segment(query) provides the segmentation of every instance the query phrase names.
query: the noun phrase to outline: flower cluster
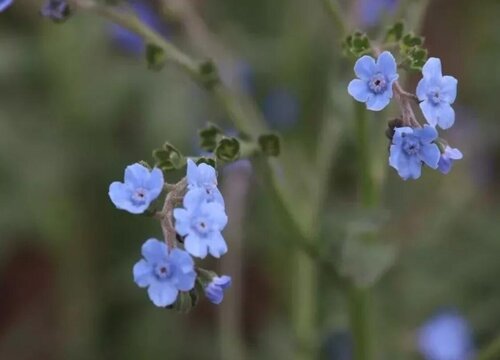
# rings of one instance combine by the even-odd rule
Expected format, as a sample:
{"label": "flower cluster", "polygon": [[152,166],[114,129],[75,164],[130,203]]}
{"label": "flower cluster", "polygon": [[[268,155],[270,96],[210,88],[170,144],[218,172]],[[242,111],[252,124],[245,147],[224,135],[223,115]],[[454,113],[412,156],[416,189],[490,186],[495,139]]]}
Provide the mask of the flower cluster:
{"label": "flower cluster", "polygon": [[[174,307],[184,295],[191,300],[197,298],[198,288],[203,289],[208,300],[215,304],[220,304],[223,298],[224,292],[231,284],[231,278],[225,275],[220,277],[216,274],[196,267],[192,257],[204,258],[209,254],[218,258],[227,252],[227,245],[221,233],[227,223],[223,197],[217,187],[217,176],[214,167],[204,163],[197,165],[193,160],[187,159],[187,177],[174,185],[165,183],[163,173],[159,168],[151,169],[143,164],[137,163],[126,167],[123,182],[113,182],[109,188],[109,197],[117,208],[133,214],[150,214],[161,221],[165,242],[152,238],[146,241],[142,247],[142,259],[133,266],[133,279],[139,287],[147,287],[149,298],[157,307]],[[167,191],[162,211],[157,211],[154,204],[159,197]],[[183,207],[174,208],[178,203],[182,203]]]}
{"label": "flower cluster", "polygon": [[[383,110],[390,102],[396,91],[398,101],[402,109],[402,117],[396,126],[391,127],[390,136],[391,140],[389,160],[389,165],[397,170],[399,176],[405,180],[410,179],[418,179],[421,175],[421,168],[423,164],[433,169],[437,169],[445,175],[449,172],[454,161],[462,158],[462,153],[457,149],[450,147],[444,139],[438,137],[437,127],[448,130],[455,122],[455,113],[452,107],[457,95],[457,79],[451,76],[442,76],[441,61],[437,58],[429,58],[422,68],[423,78],[419,81],[415,95],[403,91],[397,82],[398,78],[396,59],[389,51],[383,51],[376,60],[372,56],[365,55],[358,59],[354,67],[354,72],[358,78],[351,81],[348,87],[348,92],[355,100],[366,103],[367,110],[378,111]],[[423,126],[416,120],[410,102],[418,99],[418,104],[427,123]]]}

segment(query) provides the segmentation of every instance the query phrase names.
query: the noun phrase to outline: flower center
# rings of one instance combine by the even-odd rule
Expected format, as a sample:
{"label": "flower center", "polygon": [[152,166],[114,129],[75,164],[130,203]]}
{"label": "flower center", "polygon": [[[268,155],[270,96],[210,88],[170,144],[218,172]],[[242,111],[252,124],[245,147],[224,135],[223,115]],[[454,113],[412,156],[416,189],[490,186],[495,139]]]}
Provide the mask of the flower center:
{"label": "flower center", "polygon": [[419,153],[421,147],[420,142],[416,139],[411,137],[407,137],[404,142],[403,147],[404,152],[408,155],[413,156]]}
{"label": "flower center", "polygon": [[139,203],[144,203],[146,199],[147,195],[147,190],[143,188],[137,188],[132,195],[132,198],[134,202]]}
{"label": "flower center", "polygon": [[430,90],[428,94],[428,99],[429,97],[430,102],[436,105],[440,103],[441,101],[440,95],[440,91],[438,88],[434,88]]}
{"label": "flower center", "polygon": [[208,223],[206,219],[202,217],[199,217],[194,221],[193,226],[194,230],[200,234],[201,235],[203,235],[209,232],[209,230]]}
{"label": "flower center", "polygon": [[369,88],[375,93],[377,94],[382,92],[386,90],[387,84],[386,80],[383,74],[379,73],[376,73],[370,80],[368,84]]}
{"label": "flower center", "polygon": [[172,274],[172,269],[170,264],[166,262],[161,262],[157,264],[156,264],[154,269],[154,273],[157,278],[157,279],[162,280],[169,279]]}

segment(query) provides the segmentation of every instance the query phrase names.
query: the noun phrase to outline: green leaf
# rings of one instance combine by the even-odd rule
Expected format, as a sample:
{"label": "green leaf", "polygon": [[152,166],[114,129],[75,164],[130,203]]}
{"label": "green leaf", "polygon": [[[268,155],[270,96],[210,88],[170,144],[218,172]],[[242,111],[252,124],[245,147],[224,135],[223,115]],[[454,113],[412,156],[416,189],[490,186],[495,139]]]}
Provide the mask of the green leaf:
{"label": "green leaf", "polygon": [[392,26],[388,28],[386,35],[385,42],[396,42],[400,41],[403,36],[404,27],[404,23],[401,21],[396,23]]}
{"label": "green leaf", "polygon": [[212,158],[205,157],[201,157],[197,159],[196,162],[197,165],[204,163],[209,165],[215,168],[216,166],[216,160]]}
{"label": "green leaf", "polygon": [[265,134],[267,135],[263,135],[259,136],[258,141],[260,147],[263,153],[267,156],[279,156],[280,152],[280,139],[277,135],[273,134]]}
{"label": "green leaf", "polygon": [[149,164],[149,163],[143,160],[139,161],[138,163],[141,165],[145,167],[149,170],[153,169],[152,168]]}
{"label": "green leaf", "polygon": [[179,292],[178,298],[174,304],[173,309],[179,312],[183,313],[187,313],[192,309],[193,305],[192,297],[191,296],[190,292]]}
{"label": "green leaf", "polygon": [[408,47],[419,46],[423,45],[424,41],[424,37],[418,36],[412,33],[407,33],[409,34],[404,35],[402,41],[403,45],[407,46]]}
{"label": "green leaf", "polygon": [[408,55],[407,55],[410,65],[410,69],[415,70],[421,71],[423,66],[427,60],[428,54],[427,50],[419,46],[415,46],[408,50]]}
{"label": "green leaf", "polygon": [[240,151],[240,144],[238,139],[230,137],[232,138],[224,138],[220,140],[215,150],[215,154],[218,159],[228,162],[238,159]]}
{"label": "green leaf", "polygon": [[185,164],[186,160],[183,156],[179,150],[169,143],[167,142],[159,149],[155,149],[153,152],[153,157],[155,160],[155,165],[164,171],[168,171],[182,168]]}
{"label": "green leaf", "polygon": [[223,135],[223,131],[219,127],[209,122],[205,128],[199,130],[200,144],[201,148],[205,150],[210,152],[214,151],[217,145],[218,139]]}
{"label": "green leaf", "polygon": [[345,53],[348,55],[353,55],[357,57],[365,54],[370,52],[370,44],[367,34],[358,31],[348,36],[347,36],[342,45]]}
{"label": "green leaf", "polygon": [[146,49],[146,58],[149,70],[158,71],[162,69],[166,62],[166,56],[165,52],[162,48],[157,46],[153,44],[147,44]]}
{"label": "green leaf", "polygon": [[201,78],[202,83],[208,88],[211,88],[219,82],[219,77],[216,65],[213,61],[209,59],[202,62],[199,66],[199,70]]}

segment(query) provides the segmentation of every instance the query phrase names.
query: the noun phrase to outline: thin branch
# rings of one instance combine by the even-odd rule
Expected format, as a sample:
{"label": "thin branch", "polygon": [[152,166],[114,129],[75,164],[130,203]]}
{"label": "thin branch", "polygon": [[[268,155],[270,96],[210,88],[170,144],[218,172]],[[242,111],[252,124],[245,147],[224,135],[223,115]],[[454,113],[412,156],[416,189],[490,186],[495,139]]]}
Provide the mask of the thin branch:
{"label": "thin branch", "polygon": [[175,207],[186,191],[187,186],[187,182],[186,178],[181,179],[167,195],[161,212],[154,216],[159,219],[161,223],[162,233],[163,231],[164,240],[169,248],[171,249],[176,247],[176,231],[172,221],[173,217],[173,211]]}

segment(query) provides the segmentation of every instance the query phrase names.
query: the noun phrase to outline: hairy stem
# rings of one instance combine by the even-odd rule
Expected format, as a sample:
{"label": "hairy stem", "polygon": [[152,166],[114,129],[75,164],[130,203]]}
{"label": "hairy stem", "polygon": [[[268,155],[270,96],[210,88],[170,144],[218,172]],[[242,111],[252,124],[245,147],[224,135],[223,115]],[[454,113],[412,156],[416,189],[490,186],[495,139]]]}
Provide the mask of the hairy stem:
{"label": "hairy stem", "polygon": [[159,214],[155,215],[160,221],[164,239],[169,249],[176,248],[176,231],[172,221],[173,217],[173,211],[175,207],[185,194],[187,187],[187,182],[186,178],[184,178],[172,187],[166,196],[162,210]]}

